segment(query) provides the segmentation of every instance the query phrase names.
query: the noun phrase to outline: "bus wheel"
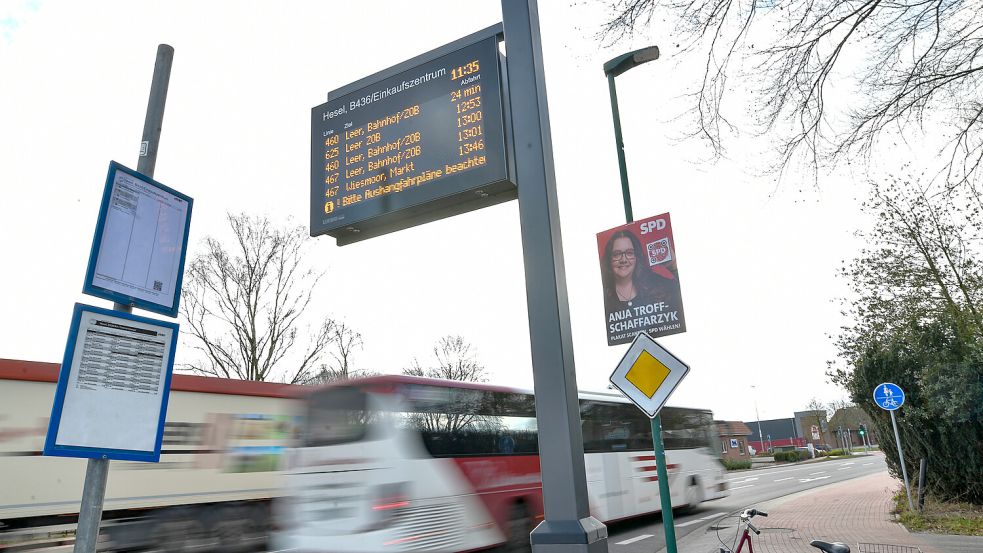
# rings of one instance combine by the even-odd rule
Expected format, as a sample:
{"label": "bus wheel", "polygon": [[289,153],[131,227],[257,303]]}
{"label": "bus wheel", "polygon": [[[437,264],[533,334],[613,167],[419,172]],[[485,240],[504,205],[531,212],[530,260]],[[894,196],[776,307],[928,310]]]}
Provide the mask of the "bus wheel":
{"label": "bus wheel", "polygon": [[516,503],[511,506],[509,517],[506,523],[506,542],[501,549],[502,552],[515,553],[531,551],[530,538],[531,526],[528,512],[525,506],[521,503]]}
{"label": "bus wheel", "polygon": [[684,493],[686,505],[682,510],[684,512],[690,512],[695,511],[704,500],[703,491],[699,478],[695,476],[691,476],[688,480]]}

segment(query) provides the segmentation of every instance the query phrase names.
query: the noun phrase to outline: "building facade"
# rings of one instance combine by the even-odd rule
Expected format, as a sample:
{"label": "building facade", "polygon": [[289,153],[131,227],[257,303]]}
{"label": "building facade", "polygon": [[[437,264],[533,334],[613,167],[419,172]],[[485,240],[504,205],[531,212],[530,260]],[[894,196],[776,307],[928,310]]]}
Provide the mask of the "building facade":
{"label": "building facade", "polygon": [[719,440],[721,457],[725,459],[738,460],[746,460],[750,459],[751,455],[749,448],[748,438],[752,433],[745,423],[738,421],[715,421]]}

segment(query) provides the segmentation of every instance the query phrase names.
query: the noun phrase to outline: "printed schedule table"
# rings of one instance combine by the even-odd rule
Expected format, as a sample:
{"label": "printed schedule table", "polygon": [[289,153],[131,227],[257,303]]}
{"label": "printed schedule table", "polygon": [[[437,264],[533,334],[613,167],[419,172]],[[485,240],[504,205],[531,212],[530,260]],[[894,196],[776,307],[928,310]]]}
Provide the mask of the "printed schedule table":
{"label": "printed schedule table", "polygon": [[160,369],[167,345],[164,339],[155,332],[133,327],[113,328],[99,326],[86,331],[76,387],[81,389],[92,390],[103,388],[149,394],[158,394],[161,381]]}

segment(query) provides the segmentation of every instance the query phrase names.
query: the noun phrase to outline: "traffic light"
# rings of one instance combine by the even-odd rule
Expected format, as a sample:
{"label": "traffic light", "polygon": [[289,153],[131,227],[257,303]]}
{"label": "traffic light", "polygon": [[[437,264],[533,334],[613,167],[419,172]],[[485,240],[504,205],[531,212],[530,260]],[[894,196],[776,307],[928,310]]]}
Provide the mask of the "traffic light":
{"label": "traffic light", "polygon": [[866,429],[864,424],[860,424],[859,426],[859,430],[858,431],[860,436],[864,436],[866,432]]}

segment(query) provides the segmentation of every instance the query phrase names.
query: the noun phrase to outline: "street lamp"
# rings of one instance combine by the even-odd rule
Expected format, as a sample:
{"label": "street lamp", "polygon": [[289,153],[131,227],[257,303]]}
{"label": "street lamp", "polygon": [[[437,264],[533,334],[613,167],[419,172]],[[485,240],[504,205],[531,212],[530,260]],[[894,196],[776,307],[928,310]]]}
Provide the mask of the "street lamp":
{"label": "street lamp", "polygon": [[[764,436],[763,436],[756,398],[756,389],[755,385],[750,385],[753,391],[752,393],[755,409],[757,423],[758,429],[759,443],[764,449]],[[770,434],[769,437],[770,440]]]}
{"label": "street lamp", "polygon": [[604,64],[603,68],[608,80],[611,105],[614,124],[616,147],[618,156],[624,206],[627,222],[631,223],[634,219],[632,212],[622,134],[615,81],[615,77],[637,66],[659,58],[659,47],[651,46],[615,57]]}
{"label": "street lamp", "polygon": [[[658,46],[651,46],[615,57],[604,64],[603,68],[608,80],[622,188],[623,198],[627,224],[633,222],[633,218],[620,120],[615,82],[615,77],[641,64],[658,59],[659,51]],[[651,422],[653,445],[662,507],[663,525],[666,538],[666,553],[677,553],[676,536],[672,513],[672,509],[664,446],[662,436],[661,415],[656,415]]]}

